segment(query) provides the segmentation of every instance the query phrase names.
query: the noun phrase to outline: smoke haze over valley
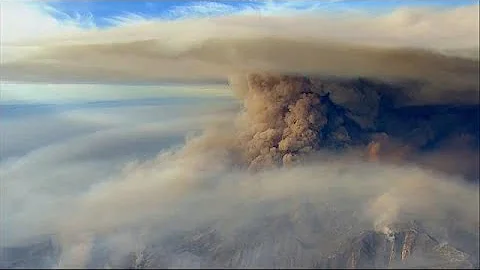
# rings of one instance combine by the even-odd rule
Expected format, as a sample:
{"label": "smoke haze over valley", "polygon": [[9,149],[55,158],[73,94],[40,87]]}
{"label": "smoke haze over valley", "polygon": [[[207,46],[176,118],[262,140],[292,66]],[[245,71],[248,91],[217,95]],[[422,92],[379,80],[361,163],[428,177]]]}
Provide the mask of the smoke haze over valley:
{"label": "smoke haze over valley", "polygon": [[[73,21],[67,8],[47,1],[2,1],[2,14],[10,12],[2,25],[2,74],[0,108],[0,179],[1,187],[0,266],[7,268],[258,268],[400,268],[479,268],[479,163],[480,135],[478,2],[455,6],[396,6],[387,11],[367,13],[368,7],[332,11],[336,6],[315,6],[312,0],[307,11],[287,1],[191,2],[167,9],[176,14],[197,13],[175,19],[155,18],[134,14],[126,18],[115,17],[112,25],[104,27],[94,21]],[[21,36],[12,30],[16,21],[7,19],[22,10],[46,26],[44,33]],[[50,14],[62,14],[70,19],[62,21]],[[353,1],[337,1],[349,6]]]}

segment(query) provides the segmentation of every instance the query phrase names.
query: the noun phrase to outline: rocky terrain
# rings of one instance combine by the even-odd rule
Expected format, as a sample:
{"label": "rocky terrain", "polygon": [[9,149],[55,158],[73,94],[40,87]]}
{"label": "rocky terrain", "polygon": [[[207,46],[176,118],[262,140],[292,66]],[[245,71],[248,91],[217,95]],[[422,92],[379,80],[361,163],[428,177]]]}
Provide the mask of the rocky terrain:
{"label": "rocky terrain", "polygon": [[[414,221],[389,225],[384,231],[372,230],[353,231],[347,223],[336,223],[332,213],[332,220],[324,221],[310,211],[311,205],[305,204],[286,215],[264,220],[249,228],[243,228],[232,236],[224,237],[220,231],[212,227],[179,233],[166,238],[137,252],[115,261],[103,259],[92,263],[89,267],[142,268],[190,268],[194,267],[207,268],[304,268],[336,269],[389,268],[419,268],[436,269],[440,268],[471,269],[478,268],[478,234],[469,234],[470,240],[462,244],[471,254],[447,242],[441,242],[427,232],[423,226]],[[326,226],[333,228],[330,235],[319,235],[320,228]]]}
{"label": "rocky terrain", "polygon": [[[131,269],[154,268],[295,268],[344,269],[379,268],[474,269],[479,267],[478,246],[478,234],[447,228],[452,238],[452,243],[437,239],[429,233],[428,229],[415,221],[391,224],[379,230],[367,229],[358,230],[359,220],[339,220],[335,218],[335,212],[332,208],[329,213],[318,216],[312,204],[307,203],[298,205],[287,214],[255,220],[252,225],[239,228],[228,234],[215,222],[190,231],[178,231],[168,236],[157,239],[133,252],[120,256],[114,253],[103,245],[101,236],[96,240],[91,252],[91,256],[86,264],[86,268],[127,268]],[[60,249],[52,240],[28,247],[4,249],[1,258],[3,268],[53,268],[59,260]],[[329,233],[324,233],[326,228]]]}

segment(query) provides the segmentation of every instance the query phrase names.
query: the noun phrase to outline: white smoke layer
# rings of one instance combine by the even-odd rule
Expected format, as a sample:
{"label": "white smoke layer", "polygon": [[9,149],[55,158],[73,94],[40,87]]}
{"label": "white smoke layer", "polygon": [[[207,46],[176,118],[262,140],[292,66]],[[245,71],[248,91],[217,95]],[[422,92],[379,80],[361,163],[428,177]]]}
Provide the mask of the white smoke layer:
{"label": "white smoke layer", "polygon": [[[92,235],[105,240],[109,248],[120,258],[131,253],[140,254],[136,248],[139,244],[143,249],[156,244],[166,249],[174,248],[176,244],[168,238],[176,235],[188,243],[190,237],[202,237],[190,234],[203,228],[214,230],[220,239],[209,239],[205,244],[220,249],[225,245],[238,246],[226,261],[232,260],[233,267],[309,267],[312,261],[334,250],[340,243],[364,230],[375,229],[382,232],[392,224],[414,220],[420,222],[436,237],[442,241],[459,242],[453,235],[467,231],[472,237],[478,237],[478,190],[442,174],[427,171],[411,166],[396,166],[366,163],[354,157],[325,157],[311,164],[301,165],[291,168],[268,170],[253,175],[240,170],[232,169],[223,147],[212,147],[211,141],[219,139],[206,136],[195,140],[177,153],[165,153],[153,161],[130,168],[120,180],[100,187],[86,195],[74,209],[75,215],[63,221],[59,230],[64,248],[69,254],[63,258],[61,266],[85,266],[88,261],[82,248],[90,242]],[[211,263],[209,257],[191,253],[172,253],[165,259],[169,267],[196,267],[220,266]],[[313,250],[303,251],[298,247],[302,242],[312,246]],[[306,203],[312,207],[305,210]],[[200,147],[204,142],[209,147]]]}

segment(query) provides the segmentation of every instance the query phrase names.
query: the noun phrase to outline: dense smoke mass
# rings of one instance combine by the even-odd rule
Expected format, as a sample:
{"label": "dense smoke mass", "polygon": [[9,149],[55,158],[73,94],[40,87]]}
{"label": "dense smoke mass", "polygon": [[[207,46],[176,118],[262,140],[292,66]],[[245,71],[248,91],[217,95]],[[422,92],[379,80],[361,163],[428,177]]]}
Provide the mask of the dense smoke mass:
{"label": "dense smoke mass", "polygon": [[[362,78],[357,79],[321,78],[293,75],[250,74],[232,79],[232,86],[244,100],[244,111],[239,118],[239,147],[249,168],[255,170],[271,166],[287,165],[318,150],[341,150],[366,148],[366,159],[378,160],[380,155],[388,159],[407,159],[426,151],[446,150],[446,144],[453,143],[460,149],[470,149],[470,158],[473,164],[478,160],[478,123],[478,105],[439,104],[435,105],[401,106],[408,98],[408,86],[381,82]],[[478,170],[475,165],[471,165],[469,169],[461,172],[469,175],[470,179],[478,179]]]}
{"label": "dense smoke mass", "polygon": [[288,165],[299,153],[308,153],[318,148],[319,139],[317,134],[327,122],[320,104],[320,95],[312,92],[311,86],[305,77],[273,76],[253,74],[247,77],[248,90],[244,97],[246,124],[246,131],[240,134],[241,148],[245,150],[245,158],[250,168],[259,169],[271,165],[279,164]]}
{"label": "dense smoke mass", "polygon": [[59,215],[59,223],[39,224],[3,249],[2,267],[82,267],[93,268],[216,267],[239,268],[264,267],[350,268],[433,267],[478,268],[478,167],[479,105],[445,104],[408,106],[404,105],[409,96],[404,84],[393,84],[365,78],[337,78],[251,73],[244,76],[231,76],[230,85],[242,102],[237,115],[229,114],[205,127],[200,135],[189,138],[183,147],[162,153],[155,159],[127,166],[118,180],[104,183],[66,207],[76,215]]}
{"label": "dense smoke mass", "polygon": [[[335,23],[323,18],[266,18],[260,23],[241,16],[176,22],[169,29],[166,22],[122,26],[116,29],[80,33],[68,40],[61,38],[43,41],[36,52],[1,64],[7,78],[36,81],[75,78],[80,80],[143,81],[156,82],[166,80],[226,80],[234,98],[221,106],[218,98],[200,109],[192,103],[168,107],[163,112],[141,107],[124,116],[117,107],[118,119],[102,118],[101,128],[94,126],[92,134],[65,140],[59,135],[57,145],[34,151],[29,155],[0,164],[2,187],[2,220],[0,243],[0,267],[11,268],[430,268],[479,268],[479,193],[480,133],[479,58],[456,50],[479,46],[468,25],[478,17],[477,6],[450,11],[401,11],[385,17],[343,19]],[[129,156],[115,163],[108,163],[124,152],[133,152],[142,148],[141,158]],[[450,36],[432,26],[447,26],[446,21],[451,22]],[[72,115],[67,114],[59,123],[64,129]],[[198,28],[216,29],[203,37]],[[325,38],[307,38],[318,30]],[[357,24],[363,27],[358,34],[350,30]],[[96,122],[83,115],[81,124]],[[329,31],[331,25],[338,25],[339,34]],[[19,134],[6,132],[8,142]],[[5,126],[15,128],[16,123],[5,121]],[[180,29],[186,33],[182,38],[175,35]],[[234,39],[226,36],[232,32],[239,33]],[[465,20],[453,20],[461,14]],[[161,37],[150,37],[158,31]]]}

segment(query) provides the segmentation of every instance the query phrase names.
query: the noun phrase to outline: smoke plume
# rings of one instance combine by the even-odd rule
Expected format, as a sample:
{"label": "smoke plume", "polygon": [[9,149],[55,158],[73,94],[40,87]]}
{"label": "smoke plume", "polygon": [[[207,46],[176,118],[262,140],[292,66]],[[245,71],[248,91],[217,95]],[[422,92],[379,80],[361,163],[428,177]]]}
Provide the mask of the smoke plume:
{"label": "smoke plume", "polygon": [[[478,126],[474,120],[479,106],[460,105],[456,108],[422,106],[418,107],[397,106],[409,97],[403,86],[362,78],[331,78],[259,73],[231,77],[231,85],[242,105],[237,114],[222,114],[217,121],[204,126],[201,134],[187,138],[184,146],[162,152],[154,159],[129,164],[116,179],[101,182],[73,199],[62,200],[50,211],[47,219],[40,219],[38,224],[23,223],[5,248],[3,263],[9,267],[16,263],[14,254],[42,254],[34,264],[46,267],[140,267],[336,267],[394,266],[398,263],[406,267],[449,265],[445,260],[451,259],[469,267],[478,265],[478,192],[477,185],[465,182],[464,173],[472,168],[451,165],[450,171],[442,171],[445,160],[442,156],[451,144],[471,149],[479,145],[468,137],[478,138]],[[373,245],[390,257],[381,264],[372,264],[361,252],[369,245]],[[403,227],[410,222],[421,224],[414,237],[410,232],[415,227]],[[458,255],[438,255],[445,248]],[[415,162],[429,156],[430,163]],[[378,251],[372,260],[384,256]],[[10,176],[9,187],[17,182]],[[433,239],[427,244],[422,244],[423,239]],[[29,219],[23,214],[20,220]]]}
{"label": "smoke plume", "polygon": [[312,92],[311,85],[307,79],[301,77],[281,76],[275,76],[263,74],[249,74],[247,80],[248,91],[244,94],[244,104],[245,110],[243,127],[246,129],[239,132],[240,149],[245,149],[244,157],[250,169],[258,169],[268,166],[280,164],[286,165],[294,161],[299,154],[310,152],[318,148],[319,140],[317,134],[327,122],[321,107],[319,95]]}
{"label": "smoke plume", "polygon": [[[20,264],[15,254],[31,254],[43,250],[39,265],[46,267],[139,267],[221,267],[242,268],[329,267],[334,268],[357,267],[478,267],[479,236],[478,201],[479,153],[478,58],[447,54],[441,50],[478,47],[478,31],[474,35],[470,24],[477,14],[476,5],[449,12],[401,11],[386,17],[343,19],[335,23],[342,30],[337,35],[328,29],[334,24],[324,19],[298,18],[304,27],[292,27],[293,18],[266,18],[262,28],[240,16],[208,20],[179,22],[164,31],[164,22],[126,26],[102,32],[87,32],[71,40],[45,40],[37,52],[5,63],[5,76],[10,79],[49,80],[52,74],[69,79],[110,81],[221,80],[227,78],[241,108],[233,114],[218,113],[216,121],[203,125],[201,133],[187,138],[181,147],[165,149],[151,160],[130,163],[113,179],[103,179],[76,196],[43,195],[41,187],[34,194],[58,203],[21,212],[8,222],[13,236],[2,247],[1,266],[13,267]],[[2,173],[10,190],[23,190],[17,179],[34,179],[38,170]],[[447,27],[445,20],[452,23],[448,45],[437,45],[446,37],[434,22]],[[124,40],[128,33],[136,33],[143,26],[145,36]],[[216,30],[202,37],[198,26]],[[325,36],[309,39],[309,34],[318,30]],[[36,218],[31,212],[49,213],[46,218]],[[238,32],[239,38],[226,38],[234,29]],[[88,149],[101,149],[101,144],[89,143]],[[152,36],[158,30],[171,39]],[[9,208],[16,209],[15,200],[12,196]],[[179,29],[187,33],[183,38],[178,37]],[[351,29],[359,30],[363,34],[353,34]],[[132,135],[145,130],[131,130]],[[460,13],[466,20],[457,21]],[[372,41],[364,38],[372,33]]]}

